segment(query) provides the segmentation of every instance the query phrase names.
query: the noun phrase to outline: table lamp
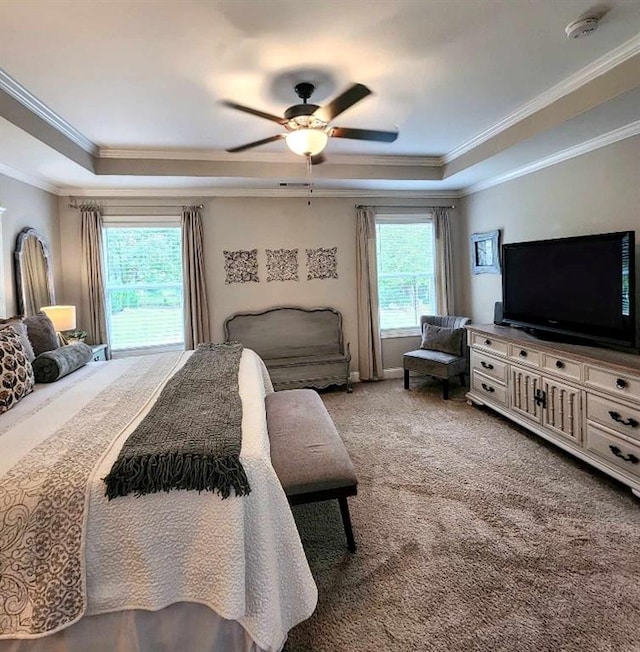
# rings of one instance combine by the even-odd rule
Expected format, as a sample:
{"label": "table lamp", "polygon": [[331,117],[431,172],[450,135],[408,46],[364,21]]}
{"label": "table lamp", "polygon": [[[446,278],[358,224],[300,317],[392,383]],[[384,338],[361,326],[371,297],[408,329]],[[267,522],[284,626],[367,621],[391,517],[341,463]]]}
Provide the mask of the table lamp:
{"label": "table lamp", "polygon": [[52,322],[56,331],[60,345],[65,345],[68,343],[62,332],[76,329],[76,310],[75,306],[65,305],[55,305],[53,306],[44,306],[40,308],[49,318]]}

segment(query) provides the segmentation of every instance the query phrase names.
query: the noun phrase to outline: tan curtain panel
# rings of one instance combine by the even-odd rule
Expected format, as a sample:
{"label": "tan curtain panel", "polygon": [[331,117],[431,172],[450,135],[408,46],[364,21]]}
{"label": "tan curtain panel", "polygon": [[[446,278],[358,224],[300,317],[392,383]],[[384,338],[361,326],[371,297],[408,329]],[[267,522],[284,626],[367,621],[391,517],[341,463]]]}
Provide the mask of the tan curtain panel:
{"label": "tan curtain panel", "polygon": [[450,315],[454,313],[453,259],[453,252],[450,215],[447,208],[434,208],[433,215],[436,243],[436,290],[438,306],[438,313],[442,315]]}
{"label": "tan curtain panel", "polygon": [[182,257],[184,296],[184,314],[185,350],[194,349],[198,344],[210,341],[209,317],[205,276],[202,219],[200,210],[194,207],[188,207],[183,210],[181,222],[182,234]]}
{"label": "tan curtain panel", "polygon": [[356,271],[357,295],[358,351],[358,356],[360,380],[378,380],[383,378],[383,373],[379,318],[376,247],[376,236],[375,213],[371,207],[359,207],[357,211],[356,228]]}
{"label": "tan curtain panel", "polygon": [[[88,321],[77,326],[88,332],[88,341],[97,344],[109,344],[106,315],[105,287],[103,258],[102,215],[99,207],[90,206],[81,208],[81,239],[83,262],[82,268],[84,285],[86,296],[86,306],[85,317]],[[110,350],[107,345],[107,358]]]}

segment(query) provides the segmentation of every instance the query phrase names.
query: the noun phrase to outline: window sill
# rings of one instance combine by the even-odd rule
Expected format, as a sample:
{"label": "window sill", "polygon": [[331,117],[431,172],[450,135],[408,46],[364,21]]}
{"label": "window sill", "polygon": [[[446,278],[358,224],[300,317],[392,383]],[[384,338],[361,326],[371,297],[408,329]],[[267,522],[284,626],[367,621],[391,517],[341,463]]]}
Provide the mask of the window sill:
{"label": "window sill", "polygon": [[116,359],[141,356],[176,351],[184,351],[185,349],[184,344],[173,344],[169,345],[159,345],[127,349],[123,349],[112,351],[112,359]]}
{"label": "window sill", "polygon": [[421,331],[419,327],[410,327],[412,328],[391,329],[381,330],[381,339],[403,338],[408,337],[421,337]]}

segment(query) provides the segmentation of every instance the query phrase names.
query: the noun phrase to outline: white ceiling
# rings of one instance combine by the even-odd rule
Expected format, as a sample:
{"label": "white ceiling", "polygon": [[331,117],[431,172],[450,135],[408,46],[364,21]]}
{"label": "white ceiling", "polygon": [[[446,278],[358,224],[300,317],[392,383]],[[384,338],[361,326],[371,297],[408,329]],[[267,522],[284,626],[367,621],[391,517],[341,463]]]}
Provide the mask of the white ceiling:
{"label": "white ceiling", "polygon": [[[61,127],[88,150],[97,145],[103,158],[118,157],[118,174],[96,174],[86,169],[6,100],[0,103],[0,171],[45,185],[60,193],[161,188],[170,189],[275,188],[281,180],[305,180],[304,161],[289,152],[283,142],[230,156],[224,149],[279,133],[275,123],[225,108],[218,101],[224,98],[278,115],[297,100],[292,86],[307,79],[319,85],[311,101],[322,104],[354,82],[365,83],[375,93],[334,120],[339,126],[400,130],[399,140],[391,144],[332,139],[326,150],[328,162],[313,169],[319,188],[421,191],[469,189],[588,146],[640,133],[640,74],[623,66],[640,55],[640,0],[610,0],[597,32],[586,38],[569,41],[563,30],[569,22],[591,11],[605,11],[588,0],[314,0],[224,0],[100,1],[0,0],[0,67],[5,73],[3,91],[23,90],[22,104]],[[580,94],[580,87],[608,74],[616,89]],[[532,126],[525,119],[548,106],[556,119],[540,119]],[[157,164],[152,169],[133,162],[141,158],[165,161],[161,174]],[[199,169],[183,164],[186,158],[219,162]],[[502,129],[520,129],[505,145],[500,136]],[[575,111],[563,114],[563,96],[575,103]],[[457,165],[457,158],[473,150],[473,162]],[[448,176],[445,166],[452,161],[461,171]],[[423,166],[425,175],[416,174],[414,166]]]}

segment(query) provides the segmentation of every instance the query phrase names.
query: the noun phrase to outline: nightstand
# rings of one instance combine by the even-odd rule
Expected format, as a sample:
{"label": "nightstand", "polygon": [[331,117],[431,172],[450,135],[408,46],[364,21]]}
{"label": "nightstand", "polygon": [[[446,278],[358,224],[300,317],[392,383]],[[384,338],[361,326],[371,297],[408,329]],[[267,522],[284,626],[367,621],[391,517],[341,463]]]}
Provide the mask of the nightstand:
{"label": "nightstand", "polygon": [[106,354],[107,344],[96,344],[91,346],[93,353],[92,361],[106,361],[107,359]]}

